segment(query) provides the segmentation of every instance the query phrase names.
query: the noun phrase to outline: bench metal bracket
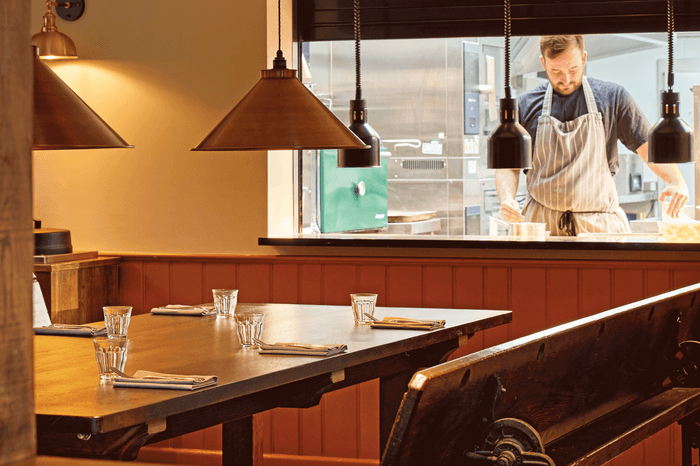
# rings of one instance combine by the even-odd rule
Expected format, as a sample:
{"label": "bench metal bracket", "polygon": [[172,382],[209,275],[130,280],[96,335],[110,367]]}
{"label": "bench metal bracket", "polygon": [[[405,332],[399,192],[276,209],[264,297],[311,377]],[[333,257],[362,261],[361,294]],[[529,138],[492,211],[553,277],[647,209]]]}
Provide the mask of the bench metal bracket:
{"label": "bench metal bracket", "polygon": [[540,436],[532,426],[518,419],[512,418],[503,418],[491,424],[486,431],[479,448],[475,452],[468,451],[463,454],[467,459],[466,465],[472,466],[481,465],[514,466],[555,466],[553,460],[544,453],[544,447]]}
{"label": "bench metal bracket", "polygon": [[679,349],[681,356],[676,358],[672,363],[671,369],[669,373],[669,377],[675,386],[686,387],[700,387],[700,342],[692,340],[687,340],[679,344]]}

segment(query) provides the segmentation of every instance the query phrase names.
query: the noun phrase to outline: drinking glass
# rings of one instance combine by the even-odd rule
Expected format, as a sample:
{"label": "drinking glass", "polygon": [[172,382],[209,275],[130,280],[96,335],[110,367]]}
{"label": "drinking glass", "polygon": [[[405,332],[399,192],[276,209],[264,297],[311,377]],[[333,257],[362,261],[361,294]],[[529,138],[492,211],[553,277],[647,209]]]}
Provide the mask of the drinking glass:
{"label": "drinking glass", "polygon": [[103,312],[105,324],[109,338],[113,338],[126,337],[132,310],[132,306],[103,306]]}
{"label": "drinking glass", "polygon": [[369,314],[370,316],[374,316],[377,294],[369,293],[356,293],[351,295],[351,303],[354,319],[356,324],[368,324],[372,320],[364,314]]}
{"label": "drinking glass", "polygon": [[217,318],[229,318],[233,316],[236,307],[238,290],[236,289],[214,289],[212,290]]}
{"label": "drinking glass", "polygon": [[99,338],[93,340],[97,363],[101,380],[110,380],[118,375],[111,370],[112,366],[123,372],[126,361],[128,349],[128,339],[125,337],[114,337],[112,338]]}
{"label": "drinking glass", "polygon": [[254,343],[254,339],[260,339],[263,328],[264,314],[260,313],[244,312],[246,313],[238,313],[234,314],[238,336],[242,347],[245,348],[249,348],[253,346],[258,346]]}

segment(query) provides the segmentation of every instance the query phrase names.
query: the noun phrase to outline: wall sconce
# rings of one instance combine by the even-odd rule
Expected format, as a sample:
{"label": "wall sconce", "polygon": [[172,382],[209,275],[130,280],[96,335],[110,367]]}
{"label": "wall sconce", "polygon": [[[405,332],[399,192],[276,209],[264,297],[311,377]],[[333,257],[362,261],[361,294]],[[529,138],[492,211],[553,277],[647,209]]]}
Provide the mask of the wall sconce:
{"label": "wall sconce", "polygon": [[367,107],[366,102],[362,97],[360,73],[361,68],[360,53],[360,42],[361,38],[360,23],[360,13],[359,0],[354,0],[353,6],[354,18],[355,62],[355,70],[356,86],[355,99],[350,101],[350,124],[349,129],[371,148],[367,149],[339,149],[338,154],[338,168],[355,167],[380,167],[380,151],[381,141],[378,134],[367,122]]}
{"label": "wall sconce", "polygon": [[297,78],[297,71],[288,69],[281,48],[281,29],[280,0],[278,0],[278,50],[272,69],[262,70],[260,80],[193,151],[278,150],[305,150],[343,148],[351,149],[366,148],[365,144],[354,134],[310,91]]}
{"label": "wall sconce", "polygon": [[85,5],[85,0],[80,0],[80,2],[56,2],[47,0],[46,4],[47,8],[47,12],[44,16],[44,25],[40,33],[35,34],[32,38],[31,45],[38,47],[40,59],[74,59],[78,57],[75,45],[71,39],[66,35],[59,32],[55,24],[55,16],[52,12],[52,8],[56,6],[56,14],[64,20],[69,21],[74,21],[81,17],[84,11]]}
{"label": "wall sconce", "polygon": [[662,117],[651,130],[649,148],[649,163],[686,163],[693,161],[693,134],[689,125],[680,118],[679,93],[673,92],[672,87],[674,82],[673,69],[673,45],[674,11],[673,0],[667,0],[668,50],[668,90],[661,94],[661,109]]}
{"label": "wall sconce", "polygon": [[510,0],[505,0],[504,4],[505,10],[505,98],[500,100],[500,124],[490,135],[488,141],[488,150],[487,167],[495,169],[516,169],[531,168],[531,138],[525,129],[518,123],[517,110],[518,106],[517,99],[511,98],[510,79]]}

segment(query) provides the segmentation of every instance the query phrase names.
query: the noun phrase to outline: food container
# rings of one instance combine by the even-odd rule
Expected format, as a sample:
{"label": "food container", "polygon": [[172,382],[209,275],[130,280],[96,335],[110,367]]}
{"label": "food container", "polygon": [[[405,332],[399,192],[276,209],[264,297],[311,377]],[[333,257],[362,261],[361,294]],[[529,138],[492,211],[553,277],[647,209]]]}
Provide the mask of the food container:
{"label": "food container", "polygon": [[490,217],[490,236],[498,236],[498,225],[504,226],[508,235],[516,237],[545,238],[549,233],[546,229],[546,223],[528,222],[524,222],[510,223],[498,218]]}

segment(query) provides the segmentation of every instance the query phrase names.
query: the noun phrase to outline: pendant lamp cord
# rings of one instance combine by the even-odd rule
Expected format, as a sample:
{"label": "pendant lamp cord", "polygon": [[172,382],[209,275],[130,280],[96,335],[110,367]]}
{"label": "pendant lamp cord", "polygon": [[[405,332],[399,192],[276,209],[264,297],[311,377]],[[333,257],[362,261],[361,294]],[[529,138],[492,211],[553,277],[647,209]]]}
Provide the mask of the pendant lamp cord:
{"label": "pendant lamp cord", "polygon": [[361,35],[360,26],[360,0],[354,0],[353,7],[353,21],[354,29],[355,51],[355,63],[356,87],[355,100],[362,100],[361,79],[361,69],[360,46],[360,39]]}
{"label": "pendant lamp cord", "polygon": [[667,16],[668,38],[668,82],[669,92],[671,91],[674,83],[673,66],[673,42],[674,20],[674,4],[673,0],[667,0]]}
{"label": "pendant lamp cord", "polygon": [[278,50],[281,51],[281,0],[278,0]]}
{"label": "pendant lamp cord", "polygon": [[510,45],[511,25],[510,0],[505,0],[505,12],[504,10],[505,22],[504,32],[505,40],[505,92],[505,96],[508,100],[511,98],[510,77]]}

